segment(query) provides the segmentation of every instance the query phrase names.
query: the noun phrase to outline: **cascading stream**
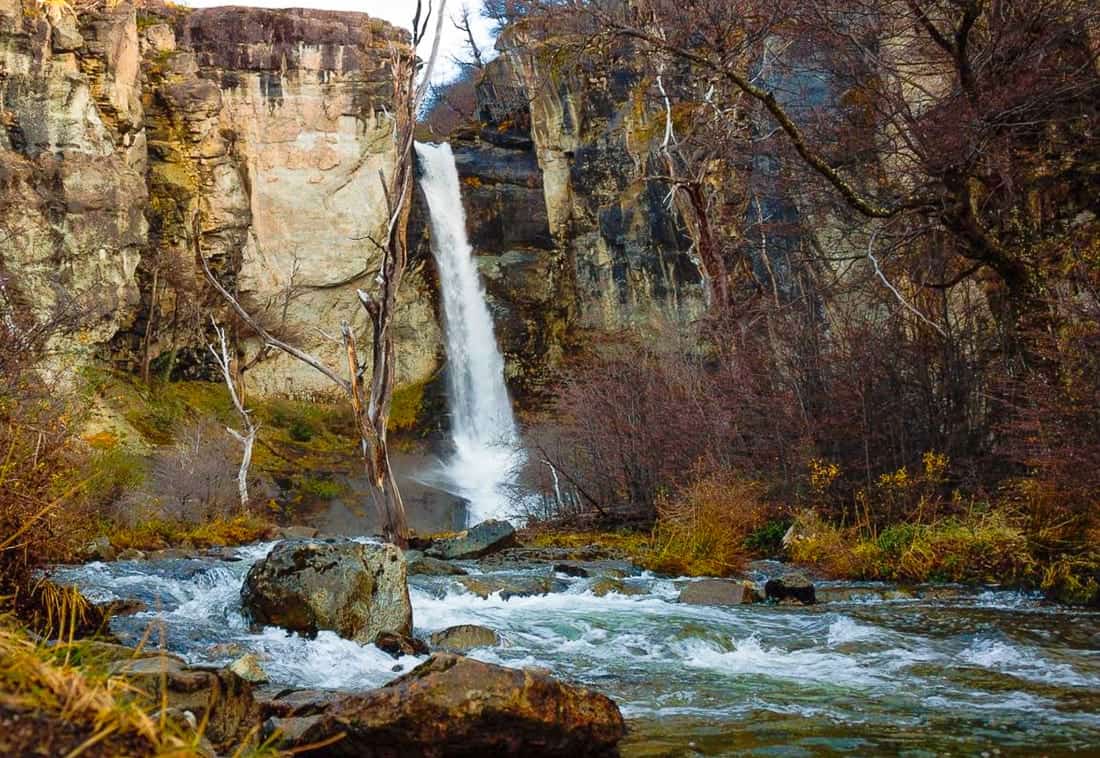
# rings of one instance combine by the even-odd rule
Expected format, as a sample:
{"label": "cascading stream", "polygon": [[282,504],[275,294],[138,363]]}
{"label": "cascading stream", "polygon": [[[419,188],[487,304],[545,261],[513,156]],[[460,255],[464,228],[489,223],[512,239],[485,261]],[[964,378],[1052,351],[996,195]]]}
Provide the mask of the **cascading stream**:
{"label": "cascading stream", "polygon": [[428,202],[433,254],[438,266],[444,307],[446,348],[449,364],[449,396],[452,424],[453,456],[431,483],[468,500],[468,520],[470,524],[490,518],[504,518],[509,514],[510,490],[519,459],[517,430],[504,379],[504,364],[494,336],[493,325],[467,235],[458,174],[451,148],[448,144],[415,144],[421,167],[420,185]]}

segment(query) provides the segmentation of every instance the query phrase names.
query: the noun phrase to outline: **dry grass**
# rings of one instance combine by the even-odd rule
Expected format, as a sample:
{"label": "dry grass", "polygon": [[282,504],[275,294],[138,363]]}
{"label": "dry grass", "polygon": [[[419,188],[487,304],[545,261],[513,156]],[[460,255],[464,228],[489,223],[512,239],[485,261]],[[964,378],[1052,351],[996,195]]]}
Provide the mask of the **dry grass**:
{"label": "dry grass", "polygon": [[[71,746],[66,755],[77,756],[100,744],[107,753],[170,756],[200,756],[198,734],[187,737],[170,732],[140,700],[138,691],[124,680],[80,662],[81,656],[73,654],[79,644],[71,642],[48,646],[37,641],[9,617],[0,618],[0,709],[34,714],[40,723],[55,722],[76,728],[83,740]],[[43,742],[51,737],[47,734],[41,734]]]}
{"label": "dry grass", "polygon": [[987,510],[939,520],[930,524],[897,523],[873,537],[858,529],[842,529],[824,522],[811,511],[798,515],[795,526],[797,535],[789,545],[790,557],[797,562],[813,565],[835,577],[877,579],[907,582],[941,582],[1013,584],[1032,581],[1037,577],[1037,566],[1021,524],[1006,510]]}
{"label": "dry grass", "polygon": [[247,513],[229,518],[218,518],[199,524],[190,524],[168,520],[148,520],[129,527],[113,529],[110,537],[112,545],[118,549],[154,550],[179,545],[188,544],[198,547],[219,547],[245,544],[265,538],[272,528],[271,522],[257,515]]}
{"label": "dry grass", "polygon": [[664,573],[694,576],[727,576],[739,572],[748,557],[747,539],[769,521],[772,511],[764,499],[765,489],[761,484],[744,480],[724,471],[698,479],[672,498],[664,497],[658,499],[658,521],[653,533],[650,565]]}

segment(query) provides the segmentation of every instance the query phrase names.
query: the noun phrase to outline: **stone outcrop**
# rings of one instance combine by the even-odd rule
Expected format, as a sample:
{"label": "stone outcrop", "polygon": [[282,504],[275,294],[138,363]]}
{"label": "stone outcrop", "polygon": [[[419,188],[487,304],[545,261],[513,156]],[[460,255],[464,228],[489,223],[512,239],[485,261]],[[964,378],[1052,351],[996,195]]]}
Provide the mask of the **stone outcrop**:
{"label": "stone outcrop", "polygon": [[623,718],[614,702],[601,694],[563,683],[536,671],[510,669],[453,655],[439,654],[404,676],[379,689],[360,694],[343,695],[318,702],[308,697],[281,704],[278,699],[267,707],[275,714],[267,723],[267,731],[281,730],[284,746],[314,744],[344,733],[344,738],[311,755],[362,757],[399,755],[590,756],[611,755],[625,731]]}
{"label": "stone outcrop", "polygon": [[815,586],[810,579],[800,572],[789,572],[778,578],[770,579],[764,584],[766,598],[775,601],[808,605],[816,602]]}
{"label": "stone outcrop", "polygon": [[[295,327],[302,345],[340,366],[341,348],[316,334],[316,327],[333,332],[344,318],[365,335],[365,316],[353,292],[368,285],[380,255],[369,239],[381,239],[386,225],[386,204],[378,172],[393,170],[389,61],[391,47],[409,53],[406,33],[362,14],[307,10],[274,11],[233,7],[167,15],[144,32],[150,124],[150,186],[155,201],[151,207],[153,258],[145,269],[149,283],[162,265],[162,293],[149,292],[146,317],[153,321],[153,354],[165,354],[179,349],[165,323],[182,320],[201,332],[206,326],[186,309],[180,313],[176,291],[198,272],[174,272],[184,283],[172,281],[171,264],[193,260],[196,249],[218,270],[233,279],[242,299],[271,323]],[[396,327],[402,347],[397,367],[400,383],[423,382],[436,368],[439,339],[431,296],[422,277],[414,273],[408,280]],[[279,353],[259,363],[249,374],[254,391],[300,394],[328,388],[313,370]]]}
{"label": "stone outcrop", "polygon": [[704,579],[692,582],[684,586],[679,595],[679,602],[697,605],[720,606],[733,606],[758,602],[762,599],[751,582],[716,579]]}
{"label": "stone outcrop", "polygon": [[[406,32],[358,13],[230,7],[195,10],[153,3],[72,14],[27,0],[0,0],[0,315],[21,322],[46,318],[60,302],[76,299],[82,319],[59,352],[79,364],[99,357],[129,370],[182,378],[214,376],[206,349],[210,315],[226,316],[195,263],[198,255],[269,325],[289,331],[305,347],[339,364],[338,348],[325,338],[347,317],[366,339],[365,319],[353,292],[372,278],[386,210],[377,173],[392,167],[390,50],[409,51]],[[649,116],[635,105],[644,86],[626,66],[595,77],[557,70],[515,34],[478,86],[480,124],[453,138],[469,225],[512,388],[521,397],[539,393],[580,330],[612,331],[644,324],[655,314],[687,319],[701,309],[701,282],[677,217],[663,206],[663,190],[647,178]],[[435,375],[443,360],[432,263],[423,236],[425,208],[417,207],[410,236],[419,239],[396,319],[398,386],[420,387]],[[307,395],[330,389],[316,372],[276,353],[250,367],[245,379],[250,393]],[[257,345],[244,344],[246,364],[257,356]]]}
{"label": "stone outcrop", "polygon": [[446,560],[468,559],[479,558],[502,550],[514,544],[516,539],[515,529],[509,522],[501,520],[489,520],[478,524],[453,536],[435,540],[424,552],[429,557]]}
{"label": "stone outcrop", "polygon": [[96,349],[132,320],[140,295],[135,275],[146,239],[145,140],[135,13],[129,6],[82,16],[79,22],[59,6],[46,7],[29,0],[0,1],[0,318],[21,331],[66,309],[81,316],[77,328],[62,339],[56,352],[79,365],[92,357]]}
{"label": "stone outcrop", "polygon": [[331,630],[343,637],[363,643],[371,643],[382,633],[412,636],[412,611],[408,592],[406,562],[399,548],[391,545],[371,545],[344,539],[334,540],[301,540],[278,543],[266,558],[256,563],[249,571],[242,590],[242,605],[256,623],[278,626],[313,637],[321,630]]}

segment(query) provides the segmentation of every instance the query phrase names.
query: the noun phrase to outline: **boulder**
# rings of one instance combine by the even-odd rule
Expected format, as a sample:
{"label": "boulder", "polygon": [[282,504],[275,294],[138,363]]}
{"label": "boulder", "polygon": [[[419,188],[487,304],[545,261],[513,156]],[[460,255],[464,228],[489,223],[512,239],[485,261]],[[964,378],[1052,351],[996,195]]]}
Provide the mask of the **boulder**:
{"label": "boulder", "polygon": [[268,556],[254,565],[247,575],[242,592],[242,604],[255,623],[279,626],[312,637],[320,630],[331,630],[343,637],[368,644],[384,631],[410,637],[412,630],[412,613],[407,584],[407,567],[400,549],[392,545],[366,544],[343,539],[285,541],[276,545]]}
{"label": "boulder", "polygon": [[704,579],[699,581],[691,582],[683,587],[679,596],[679,602],[696,605],[717,606],[731,606],[755,603],[761,599],[755,587],[751,582],[717,579]]}
{"label": "boulder", "polygon": [[494,630],[478,625],[466,624],[452,627],[433,633],[429,639],[432,648],[446,652],[464,654],[475,648],[484,647],[493,647],[501,643],[500,637]]}
{"label": "boulder", "polygon": [[312,539],[318,535],[318,530],[312,527],[296,525],[281,528],[277,530],[277,534],[280,539],[285,540]]}
{"label": "boulder", "polygon": [[602,576],[595,579],[592,583],[590,589],[593,594],[598,597],[603,597],[609,594],[614,593],[624,595],[638,595],[645,594],[644,590],[638,587],[624,583],[621,579],[611,576]]}
{"label": "boulder", "polygon": [[117,560],[122,561],[141,561],[146,559],[146,555],[143,551],[131,548],[122,551],[117,555]]}
{"label": "boulder", "polygon": [[563,591],[568,587],[567,583],[549,576],[530,575],[512,576],[479,575],[459,577],[458,582],[470,592],[484,599],[498,592],[503,600],[507,600],[513,597],[527,597]]}
{"label": "boulder", "polygon": [[117,552],[110,542],[109,538],[103,535],[99,535],[85,547],[83,553],[86,560],[93,561],[99,561],[108,562],[116,560],[117,556]]}
{"label": "boulder", "polygon": [[434,541],[425,552],[428,557],[449,560],[478,558],[507,548],[515,543],[515,530],[509,522],[501,520],[488,520],[454,536]]}
{"label": "boulder", "polygon": [[193,713],[199,721],[207,724],[204,733],[215,745],[224,747],[235,743],[257,722],[259,714],[253,694],[253,684],[229,669],[216,670],[189,668],[175,656],[156,656],[118,662],[111,667],[111,673],[123,676],[138,689],[150,704]]}
{"label": "boulder", "polygon": [[779,578],[768,580],[765,584],[765,594],[768,600],[783,602],[797,603],[806,605],[816,603],[814,584],[805,575],[798,572],[790,572]]}
{"label": "boulder", "polygon": [[148,607],[146,603],[138,599],[117,599],[97,604],[97,606],[104,616],[109,618],[114,617],[123,617],[133,615],[147,611]]}
{"label": "boulder", "polygon": [[309,703],[301,713],[292,708],[266,722],[265,732],[281,731],[284,748],[324,741],[344,732],[345,736],[316,755],[364,758],[401,755],[440,756],[454,755],[531,756],[588,756],[611,755],[626,729],[617,705],[604,695],[561,682],[539,672],[506,668],[454,655],[439,654],[381,689],[338,697],[320,712]]}
{"label": "boulder", "polygon": [[261,664],[258,656],[253,653],[246,653],[232,662],[227,669],[246,681],[256,684],[261,684],[269,681],[269,677]]}
{"label": "boulder", "polygon": [[458,576],[465,575],[469,572],[464,569],[444,560],[424,555],[416,551],[410,551],[405,554],[408,561],[408,574],[413,575],[440,576],[454,575]]}
{"label": "boulder", "polygon": [[395,658],[411,655],[428,655],[429,647],[424,641],[414,637],[385,632],[378,635],[374,642],[375,646]]}

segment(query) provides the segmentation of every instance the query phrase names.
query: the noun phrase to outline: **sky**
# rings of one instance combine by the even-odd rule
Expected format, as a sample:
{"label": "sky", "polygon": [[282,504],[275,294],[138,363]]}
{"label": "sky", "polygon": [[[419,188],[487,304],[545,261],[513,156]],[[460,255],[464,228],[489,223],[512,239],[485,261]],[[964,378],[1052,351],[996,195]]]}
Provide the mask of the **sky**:
{"label": "sky", "polygon": [[[417,0],[181,0],[181,4],[193,7],[210,7],[222,5],[240,5],[271,8],[300,7],[363,12],[406,28],[410,28]],[[469,5],[478,43],[486,53],[492,50],[491,23],[478,14],[479,0],[447,0],[446,9],[447,19],[444,24],[439,57],[432,79],[436,82],[446,81],[457,74],[458,68],[451,60],[453,56],[464,56],[464,34],[458,31],[451,22],[451,18],[457,18],[463,5]],[[420,54],[426,58],[430,51],[431,37],[424,41]],[[434,5],[438,5],[439,0],[434,0]],[[432,24],[433,32],[435,24],[433,18]]]}

